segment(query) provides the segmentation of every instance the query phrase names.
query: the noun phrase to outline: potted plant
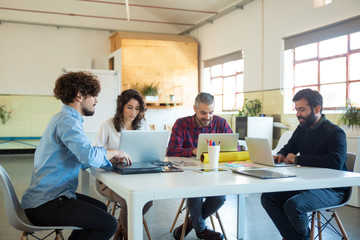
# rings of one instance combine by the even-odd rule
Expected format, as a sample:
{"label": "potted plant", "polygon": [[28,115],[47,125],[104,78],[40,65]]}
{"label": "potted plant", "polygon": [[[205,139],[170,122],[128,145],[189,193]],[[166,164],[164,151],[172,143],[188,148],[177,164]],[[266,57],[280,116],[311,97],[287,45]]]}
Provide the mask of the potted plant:
{"label": "potted plant", "polygon": [[259,99],[247,100],[249,99],[244,99],[244,103],[242,108],[239,111],[236,118],[236,132],[239,133],[239,140],[245,140],[246,136],[255,137],[253,136],[259,137],[268,138],[271,146],[272,146],[273,119],[272,117],[266,117],[260,116],[261,108],[261,103]]}
{"label": "potted plant", "polygon": [[261,103],[259,99],[250,100],[246,99],[244,99],[244,103],[242,108],[240,109],[239,110],[237,117],[242,117],[257,116],[260,114],[261,110]]}
{"label": "potted plant", "polygon": [[348,99],[346,102],[346,105],[345,110],[341,116],[340,119],[340,123],[342,123],[343,124],[346,131],[349,132],[354,132],[359,130],[360,128],[360,106],[359,108],[356,104],[350,103],[352,102]]}
{"label": "potted plant", "polygon": [[146,101],[158,101],[158,97],[159,91],[158,87],[159,83],[152,83],[148,84],[144,84],[144,88],[143,86],[141,93],[142,91],[143,96],[145,96]]}
{"label": "potted plant", "polygon": [[11,117],[11,112],[6,110],[6,105],[1,105],[0,108],[0,118],[2,122],[2,124],[5,124]]}

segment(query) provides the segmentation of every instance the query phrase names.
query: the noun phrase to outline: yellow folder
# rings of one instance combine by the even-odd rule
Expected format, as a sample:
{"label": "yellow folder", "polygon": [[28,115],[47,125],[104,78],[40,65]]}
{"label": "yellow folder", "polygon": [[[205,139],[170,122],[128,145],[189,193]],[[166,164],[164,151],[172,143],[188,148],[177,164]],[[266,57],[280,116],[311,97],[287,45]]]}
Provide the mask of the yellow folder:
{"label": "yellow folder", "polygon": [[[219,162],[238,161],[243,161],[250,160],[250,156],[248,151],[237,151],[235,152],[220,152],[219,155]],[[208,163],[209,161],[209,157],[207,152],[206,152],[201,155],[201,161],[204,163]]]}

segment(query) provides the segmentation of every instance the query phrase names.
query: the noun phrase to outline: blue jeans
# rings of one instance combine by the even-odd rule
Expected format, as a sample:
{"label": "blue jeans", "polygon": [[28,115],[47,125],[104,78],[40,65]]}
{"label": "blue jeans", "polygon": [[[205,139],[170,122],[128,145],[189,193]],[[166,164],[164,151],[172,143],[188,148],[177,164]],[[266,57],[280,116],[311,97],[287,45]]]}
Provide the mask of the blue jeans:
{"label": "blue jeans", "polygon": [[309,219],[307,213],[320,208],[334,206],[342,203],[345,199],[345,194],[341,192],[337,192],[332,189],[314,189],[312,190],[298,191],[267,193],[263,193],[261,196],[261,203],[264,208],[276,226],[283,238],[287,240],[307,240],[310,238]]}
{"label": "blue jeans", "polygon": [[193,227],[197,232],[199,232],[203,231],[206,227],[205,219],[216,212],[224,203],[226,199],[226,196],[217,196],[213,197],[206,197],[204,202],[203,197],[195,198],[188,198],[187,201],[187,207],[189,211]]}

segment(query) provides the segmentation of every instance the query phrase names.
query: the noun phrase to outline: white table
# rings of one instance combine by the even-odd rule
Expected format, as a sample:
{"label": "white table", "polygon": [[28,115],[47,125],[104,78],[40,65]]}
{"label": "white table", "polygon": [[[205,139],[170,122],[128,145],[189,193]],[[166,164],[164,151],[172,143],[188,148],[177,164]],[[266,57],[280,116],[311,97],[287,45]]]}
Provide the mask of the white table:
{"label": "white table", "polygon": [[[285,167],[283,168],[272,168],[272,170],[287,173],[295,174],[298,176],[293,178],[273,179],[264,180],[245,176],[231,172],[213,173],[199,173],[192,170],[185,170],[185,172],[125,175],[121,175],[113,172],[106,172],[102,170],[93,168],[90,169],[91,174],[111,188],[126,200],[128,207],[128,235],[130,240],[143,240],[143,235],[142,231],[136,231],[142,227],[142,209],[146,202],[153,200],[195,197],[257,193],[296,190],[350,186],[360,186],[360,173],[354,173],[322,168],[296,167]],[[244,217],[240,216],[240,220],[238,230],[243,231],[238,233],[238,239],[243,239],[244,235]],[[86,192],[86,181],[88,181],[86,174],[83,174],[85,178],[82,183]],[[243,200],[238,211],[243,215],[244,205]],[[182,158],[169,158],[170,162]],[[198,167],[207,166],[197,162]],[[184,159],[184,161],[196,161],[194,160]]]}

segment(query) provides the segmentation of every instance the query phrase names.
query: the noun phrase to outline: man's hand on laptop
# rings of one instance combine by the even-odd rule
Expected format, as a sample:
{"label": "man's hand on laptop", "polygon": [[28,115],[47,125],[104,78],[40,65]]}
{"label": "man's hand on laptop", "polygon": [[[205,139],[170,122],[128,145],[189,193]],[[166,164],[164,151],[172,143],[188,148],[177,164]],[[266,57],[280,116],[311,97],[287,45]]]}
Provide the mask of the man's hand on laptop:
{"label": "man's hand on laptop", "polygon": [[117,150],[107,149],[108,154],[108,158],[112,164],[126,163],[127,165],[131,165],[132,163],[130,155],[129,156],[126,152]]}
{"label": "man's hand on laptop", "polygon": [[277,155],[273,156],[273,158],[275,163],[280,163],[285,161],[285,157],[282,155]]}
{"label": "man's hand on laptop", "polygon": [[285,161],[285,163],[288,164],[294,164],[295,163],[295,159],[296,155],[292,153],[290,153],[286,156]]}

